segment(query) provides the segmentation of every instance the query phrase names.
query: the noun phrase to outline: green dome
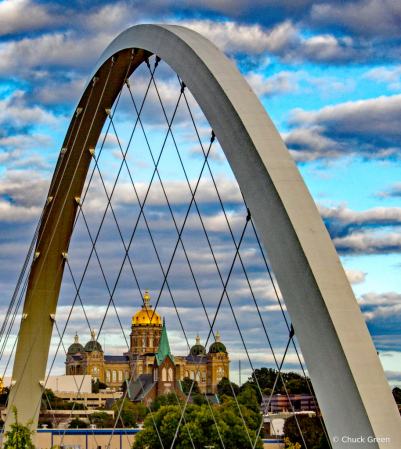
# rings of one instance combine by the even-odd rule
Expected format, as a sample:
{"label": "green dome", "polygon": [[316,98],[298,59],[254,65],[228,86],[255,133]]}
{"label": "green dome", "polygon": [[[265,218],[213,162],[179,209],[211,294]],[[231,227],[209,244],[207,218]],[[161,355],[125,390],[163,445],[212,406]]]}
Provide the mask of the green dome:
{"label": "green dome", "polygon": [[98,342],[94,340],[90,340],[85,346],[85,351],[87,352],[91,352],[95,350],[100,351],[98,352],[103,352],[102,347],[99,342]]}
{"label": "green dome", "polygon": [[217,353],[222,352],[227,353],[227,351],[225,346],[223,343],[215,341],[209,348],[209,353]]}
{"label": "green dome", "polygon": [[68,349],[68,354],[72,355],[80,353],[83,354],[84,352],[84,347],[79,343],[73,343]]}
{"label": "green dome", "polygon": [[195,356],[202,355],[206,355],[206,351],[204,347],[205,346],[199,345],[201,344],[197,344],[193,346],[192,347],[190,351],[190,355]]}

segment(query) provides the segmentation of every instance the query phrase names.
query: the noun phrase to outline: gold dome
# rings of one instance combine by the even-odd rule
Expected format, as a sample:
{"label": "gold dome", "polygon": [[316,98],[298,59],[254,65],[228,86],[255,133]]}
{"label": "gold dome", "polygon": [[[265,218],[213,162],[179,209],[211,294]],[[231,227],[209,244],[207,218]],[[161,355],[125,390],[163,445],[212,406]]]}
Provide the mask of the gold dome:
{"label": "gold dome", "polygon": [[142,305],[142,309],[135,314],[132,319],[132,326],[142,326],[149,325],[162,326],[161,316],[155,312],[150,304],[150,297],[148,294],[148,289],[146,289],[146,292],[143,298],[144,302],[144,305]]}

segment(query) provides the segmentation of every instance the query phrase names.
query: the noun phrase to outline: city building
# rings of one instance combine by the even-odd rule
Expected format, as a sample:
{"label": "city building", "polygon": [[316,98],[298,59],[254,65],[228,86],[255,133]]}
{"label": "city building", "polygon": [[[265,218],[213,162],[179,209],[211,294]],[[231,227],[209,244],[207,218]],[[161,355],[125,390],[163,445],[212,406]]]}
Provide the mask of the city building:
{"label": "city building", "polygon": [[263,414],[268,413],[293,412],[307,412],[311,411],[312,412],[319,413],[320,411],[318,407],[316,399],[313,395],[307,394],[292,394],[286,395],[276,394],[271,396],[267,395],[262,397],[262,402],[260,405],[260,409]]}
{"label": "city building", "polygon": [[[142,307],[132,318],[130,341],[130,350],[120,355],[105,355],[101,345],[96,339],[93,330],[90,340],[83,347],[79,342],[78,335],[75,336],[75,342],[69,347],[66,360],[66,375],[90,374],[92,379],[101,381],[109,387],[118,390],[126,380],[136,380],[139,376],[147,374],[153,377],[158,359],[159,348],[166,344],[169,348],[166,326],[161,317],[151,308],[149,293],[146,289]],[[230,362],[226,347],[220,340],[220,336],[217,332],[215,342],[211,344],[207,353],[205,347],[201,345],[199,335],[196,339],[196,343],[190,350],[189,355],[172,355],[170,351],[166,363],[170,364],[167,373],[171,373],[176,382],[180,381],[187,377],[197,380],[202,393],[216,394],[218,384],[223,377],[229,378],[229,366]],[[163,369],[161,375],[163,379]]]}

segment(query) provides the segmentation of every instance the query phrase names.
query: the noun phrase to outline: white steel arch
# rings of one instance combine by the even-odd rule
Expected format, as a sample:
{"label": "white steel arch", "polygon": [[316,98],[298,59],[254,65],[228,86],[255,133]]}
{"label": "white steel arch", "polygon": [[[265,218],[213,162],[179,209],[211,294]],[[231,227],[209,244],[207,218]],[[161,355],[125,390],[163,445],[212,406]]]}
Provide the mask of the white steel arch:
{"label": "white steel arch", "polygon": [[[53,322],[49,319],[41,331],[33,321],[41,298],[34,291],[36,285],[47,285],[41,269],[61,280],[59,266],[60,253],[68,244],[77,207],[73,199],[80,196],[90,161],[89,149],[94,147],[106,117],[105,108],[110,108],[124,79],[133,48],[137,49],[131,72],[151,54],[156,54],[177,73],[194,96],[214,131],[237,179],[271,263],[292,322],[334,447],[350,447],[341,437],[365,438],[363,447],[395,449],[401,440],[401,424],[399,414],[367,327],[335,249],[312,198],[295,164],[277,130],[256,95],[231,61],[213,44],[201,35],[184,27],[168,25],[140,25],[127,29],[113,41],[98,61],[78,106],[83,109],[79,131],[70,126],[66,139],[75,138],[70,156],[55,179],[53,190],[48,194],[54,196],[48,216],[54,218],[41,227],[39,252],[44,255],[31,275],[24,314],[28,310],[28,317],[21,326],[13,377],[20,385],[12,390],[11,400],[24,411],[24,418],[31,418],[35,407],[26,406],[27,401],[36,403],[42,392],[36,382],[44,376]],[[88,92],[94,75],[98,80],[96,87],[101,102],[100,109],[96,109]],[[115,69],[107,90],[101,94],[111,57],[116,56]],[[55,313],[59,288],[52,286],[56,291],[46,312]],[[30,363],[28,350],[36,346],[42,355]],[[368,438],[389,438],[389,442],[368,442]],[[56,230],[58,235],[51,239],[45,235],[53,235]],[[36,335],[40,335],[40,343],[36,343]]]}

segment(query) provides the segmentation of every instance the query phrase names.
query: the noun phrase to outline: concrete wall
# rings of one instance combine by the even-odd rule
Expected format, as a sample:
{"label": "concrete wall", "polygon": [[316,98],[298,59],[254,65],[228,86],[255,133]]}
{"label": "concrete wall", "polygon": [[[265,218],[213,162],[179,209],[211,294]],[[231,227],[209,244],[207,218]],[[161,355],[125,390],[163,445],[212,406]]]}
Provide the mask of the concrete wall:
{"label": "concrete wall", "polygon": [[[61,375],[59,376],[49,376],[46,383],[46,387],[54,391],[52,392],[78,392],[78,388],[81,393],[92,393],[92,384],[90,375],[85,376],[83,375]],[[11,383],[11,377],[3,377],[3,387],[9,387]]]}

